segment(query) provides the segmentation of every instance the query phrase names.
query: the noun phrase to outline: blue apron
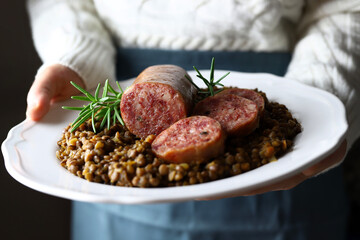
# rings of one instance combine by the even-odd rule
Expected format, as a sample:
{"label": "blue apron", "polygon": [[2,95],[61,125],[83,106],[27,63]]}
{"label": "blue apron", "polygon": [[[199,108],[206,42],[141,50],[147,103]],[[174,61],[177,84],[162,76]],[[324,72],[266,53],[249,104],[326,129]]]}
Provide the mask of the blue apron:
{"label": "blue apron", "polygon": [[[256,240],[317,239],[338,240],[345,239],[348,209],[348,204],[344,191],[341,168],[338,167],[322,175],[308,180],[291,190],[272,192],[260,195],[245,197],[240,197],[210,201],[191,201],[179,203],[139,205],[98,204],[77,202],[73,202],[72,223],[72,240],[106,240],[121,239],[132,240],[143,239],[166,240],[233,239]],[[135,49],[123,49],[118,52],[117,76],[119,80],[126,79],[137,75],[148,66],[156,64],[176,64],[190,71],[193,65],[200,69],[209,69],[212,56],[216,58],[216,68],[230,70],[246,72],[266,72],[282,76],[286,71],[291,55],[287,53],[222,52],[192,51],[179,51]]]}

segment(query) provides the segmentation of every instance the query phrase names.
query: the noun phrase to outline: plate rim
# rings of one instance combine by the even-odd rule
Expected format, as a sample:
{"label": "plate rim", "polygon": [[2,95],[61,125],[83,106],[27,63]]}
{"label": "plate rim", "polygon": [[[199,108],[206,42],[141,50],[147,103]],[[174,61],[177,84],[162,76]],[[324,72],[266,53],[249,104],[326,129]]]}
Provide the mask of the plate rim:
{"label": "plate rim", "polygon": [[[6,139],[2,142],[1,149],[3,154],[6,169],[13,178],[26,186],[38,191],[55,196],[75,200],[94,202],[132,204],[168,202],[174,202],[195,199],[204,197],[204,194],[192,191],[191,197],[187,195],[181,198],[177,196],[171,196],[171,194],[166,198],[158,198],[151,196],[147,198],[143,197],[121,196],[122,200],[117,196],[107,196],[84,193],[73,190],[66,189],[56,186],[50,186],[36,181],[18,171],[13,165],[15,160],[11,160],[14,156],[21,157],[17,154],[16,143],[23,141],[20,136],[16,136],[16,133],[20,135],[21,131],[27,125],[33,127],[37,125],[30,120],[26,119],[10,129]],[[291,79],[277,76],[267,73],[246,73],[235,71],[231,71],[232,76],[239,74],[246,77],[255,78],[262,77],[272,79],[272,81],[286,81],[286,84],[293,85],[314,91],[335,101],[341,108],[342,123],[342,127],[338,129],[339,133],[338,138],[333,140],[329,151],[320,154],[310,162],[301,167],[283,174],[266,182],[254,183],[242,188],[243,192],[254,187],[255,185],[259,187],[267,185],[293,175],[331,154],[340,144],[345,137],[348,126],[345,112],[345,108],[342,102],[334,95],[321,89],[301,83]],[[144,190],[147,191],[154,189],[169,192],[169,189],[177,189],[184,188],[184,191],[194,188],[198,188],[199,185],[204,186],[210,185],[216,182],[221,182],[230,178],[226,178],[206,183],[198,184],[190,186],[167,188],[155,188]],[[208,197],[215,197],[226,194],[230,194],[240,190],[232,188],[211,193]],[[215,72],[221,74],[229,71],[220,69]],[[194,75],[195,71],[189,71],[189,75]],[[103,184],[107,187],[111,187],[120,188],[117,186],[112,186]],[[199,70],[205,73],[210,70]],[[232,179],[241,175],[230,177]],[[132,78],[125,81],[130,81],[134,78]],[[21,163],[21,158],[17,160]],[[99,183],[90,183],[94,185]],[[255,169],[249,172],[257,170]]]}

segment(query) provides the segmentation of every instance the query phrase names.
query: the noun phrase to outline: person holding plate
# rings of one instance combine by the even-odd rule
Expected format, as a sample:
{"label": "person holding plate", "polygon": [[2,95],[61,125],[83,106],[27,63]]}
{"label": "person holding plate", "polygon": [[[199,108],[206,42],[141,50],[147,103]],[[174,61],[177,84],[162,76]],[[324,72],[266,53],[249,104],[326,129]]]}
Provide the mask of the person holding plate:
{"label": "person holding plate", "polygon": [[190,70],[194,64],[199,69],[208,67],[211,56],[216,58],[217,68],[245,72],[266,72],[292,79],[332,92],[342,100],[347,110],[349,129],[346,139],[334,153],[302,172],[286,180],[249,192],[243,196],[224,196],[216,200],[133,206],[74,202],[72,216],[72,239],[79,239],[278,239],[345,239],[348,211],[341,167],[337,167],[342,161],[346,153],[359,136],[360,130],[359,89],[356,66],[360,59],[357,45],[360,35],[358,24],[360,7],[360,2],[355,0],[338,1],[302,0],[265,0],[247,1],[227,0],[223,1],[209,0],[179,1],[143,0],[100,1],[96,0],[27,0],[35,46],[44,63],[40,68],[28,95],[27,117],[35,121],[40,120],[47,112],[51,104],[76,94],[76,90],[69,84],[70,80],[87,89],[94,88],[98,82],[106,79],[123,80],[135,76],[147,66],[158,64],[175,64]]}

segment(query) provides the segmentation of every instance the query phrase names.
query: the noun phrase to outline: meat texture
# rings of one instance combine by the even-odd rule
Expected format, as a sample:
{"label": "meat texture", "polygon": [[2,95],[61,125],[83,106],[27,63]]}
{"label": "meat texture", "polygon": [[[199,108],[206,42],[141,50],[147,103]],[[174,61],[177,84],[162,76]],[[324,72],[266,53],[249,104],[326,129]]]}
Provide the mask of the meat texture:
{"label": "meat texture", "polygon": [[258,110],[256,103],[248,99],[232,94],[218,94],[211,97],[206,98],[198,103],[194,109],[193,115],[202,115],[210,117],[220,122],[221,126],[225,131],[228,135],[244,136],[249,134],[257,128],[259,123]]}
{"label": "meat texture", "polygon": [[156,65],[147,68],[138,76],[134,82],[124,93],[122,97],[120,106],[121,114],[125,124],[129,131],[138,136],[143,138],[151,134],[157,135],[177,121],[188,116],[192,109],[193,100],[196,93],[196,89],[185,76],[187,74],[185,70],[180,67],[173,65]]}
{"label": "meat texture", "polygon": [[262,116],[265,106],[265,101],[263,97],[258,93],[255,91],[250,89],[238,88],[229,88],[220,92],[219,95],[229,94],[233,94],[251,100],[255,102],[258,108],[259,114],[261,116]]}
{"label": "meat texture", "polygon": [[172,163],[183,163],[196,162],[200,163],[208,160],[213,157],[223,154],[225,141],[225,134],[221,127],[220,123],[213,119],[205,116],[194,116],[180,120],[159,134],[152,143],[152,149],[155,154],[166,161]]}

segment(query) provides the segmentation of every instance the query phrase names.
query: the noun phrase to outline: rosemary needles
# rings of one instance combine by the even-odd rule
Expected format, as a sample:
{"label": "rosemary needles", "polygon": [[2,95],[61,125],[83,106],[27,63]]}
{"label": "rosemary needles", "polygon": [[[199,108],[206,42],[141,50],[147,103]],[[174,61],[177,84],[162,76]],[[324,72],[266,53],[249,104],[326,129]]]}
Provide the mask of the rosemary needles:
{"label": "rosemary needles", "polygon": [[[209,96],[213,96],[223,90],[224,85],[220,82],[231,73],[229,72],[227,73],[217,80],[215,82],[214,78],[214,74],[215,66],[214,68],[215,63],[215,59],[213,56],[210,69],[210,78],[209,80],[205,78],[195,66],[193,66],[194,70],[198,73],[197,74],[196,76],[202,80],[208,88],[205,90],[200,89],[192,80],[192,79],[187,76],[186,77],[194,86],[202,97],[203,99]],[[217,89],[217,85],[218,86],[222,87],[219,89]]]}
{"label": "rosemary needles", "polygon": [[120,112],[120,103],[123,92],[121,87],[117,81],[116,83],[119,89],[119,92],[114,90],[109,83],[107,79],[104,84],[103,91],[101,97],[99,96],[101,84],[99,83],[95,91],[94,96],[75,83],[74,82],[70,82],[73,86],[86,96],[73,96],[70,98],[77,100],[90,102],[89,104],[82,107],[72,107],[62,106],[63,109],[80,111],[78,116],[71,125],[71,132],[78,128],[79,126],[90,118],[91,118],[92,126],[94,132],[96,133],[97,131],[95,123],[101,120],[99,130],[102,130],[106,126],[109,130],[112,122],[113,125],[115,125],[117,121],[124,125]]}

